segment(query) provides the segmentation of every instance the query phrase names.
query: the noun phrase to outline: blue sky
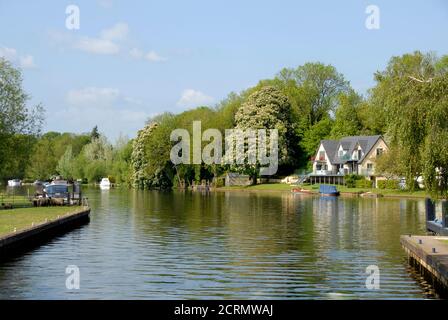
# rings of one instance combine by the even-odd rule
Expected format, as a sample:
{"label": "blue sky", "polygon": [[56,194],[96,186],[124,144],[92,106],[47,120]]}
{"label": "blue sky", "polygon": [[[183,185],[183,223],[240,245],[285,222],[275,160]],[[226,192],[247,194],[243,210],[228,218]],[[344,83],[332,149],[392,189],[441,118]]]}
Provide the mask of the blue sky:
{"label": "blue sky", "polygon": [[[417,50],[448,54],[448,0],[417,1],[365,1],[361,0],[327,1],[193,1],[121,1],[117,0],[63,1],[19,1],[0,0],[0,55],[23,69],[24,88],[32,97],[31,103],[42,103],[46,110],[45,130],[87,132],[95,125],[113,141],[120,133],[133,138],[148,117],[166,111],[178,112],[199,105],[214,105],[232,91],[238,92],[256,84],[260,79],[271,78],[284,67],[296,67],[306,62],[317,61],[332,64],[349,80],[354,88],[363,94],[373,83],[373,73],[384,68],[390,57]],[[80,30],[68,30],[65,25],[66,7],[72,3],[80,8]],[[380,29],[370,30],[365,27],[367,5],[376,5],[380,10]]]}

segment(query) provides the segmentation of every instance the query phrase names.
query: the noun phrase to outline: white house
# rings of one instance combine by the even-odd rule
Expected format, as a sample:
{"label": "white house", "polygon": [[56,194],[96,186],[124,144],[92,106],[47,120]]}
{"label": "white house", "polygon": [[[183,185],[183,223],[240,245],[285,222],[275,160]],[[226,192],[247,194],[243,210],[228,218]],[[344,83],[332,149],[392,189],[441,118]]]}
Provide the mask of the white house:
{"label": "white house", "polygon": [[352,173],[372,178],[375,178],[375,159],[384,152],[388,152],[388,147],[381,135],[373,136],[357,136],[345,137],[339,140],[322,140],[317,151],[316,155],[313,160],[313,175],[332,176],[344,175]]}

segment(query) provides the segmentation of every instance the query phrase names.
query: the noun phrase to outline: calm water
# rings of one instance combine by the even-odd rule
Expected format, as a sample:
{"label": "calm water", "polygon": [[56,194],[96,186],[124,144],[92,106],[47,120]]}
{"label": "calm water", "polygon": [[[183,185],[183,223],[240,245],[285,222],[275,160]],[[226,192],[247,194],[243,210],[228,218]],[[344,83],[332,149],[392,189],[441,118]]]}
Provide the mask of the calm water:
{"label": "calm water", "polygon": [[[343,198],[327,199],[303,195],[255,193],[219,192],[206,195],[195,193],[119,190],[101,191],[97,189],[85,190],[92,208],[90,223],[55,239],[23,255],[0,262],[0,298],[29,299],[105,299],[203,299],[271,299],[348,299],[381,298],[420,299],[433,297],[431,289],[409,269],[399,242],[399,234],[424,233],[424,201],[407,200]],[[65,270],[68,265],[78,265],[81,275],[81,290],[67,291]],[[380,270],[380,290],[368,290],[365,286],[368,265],[377,265]]]}

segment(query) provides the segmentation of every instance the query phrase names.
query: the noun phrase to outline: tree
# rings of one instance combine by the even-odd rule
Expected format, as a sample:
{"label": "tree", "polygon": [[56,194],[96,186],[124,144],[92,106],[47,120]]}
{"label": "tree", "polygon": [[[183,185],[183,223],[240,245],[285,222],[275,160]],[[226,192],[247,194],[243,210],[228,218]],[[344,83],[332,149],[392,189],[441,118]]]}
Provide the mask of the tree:
{"label": "tree", "polygon": [[50,178],[55,172],[55,168],[57,164],[57,159],[54,155],[52,145],[52,141],[47,138],[43,138],[37,141],[35,146],[30,160],[30,164],[27,169],[27,176],[37,179],[44,180],[50,179]]}
{"label": "tree", "polygon": [[305,132],[301,143],[306,153],[310,156],[316,155],[315,154],[321,140],[327,139],[330,135],[331,129],[333,124],[333,120],[328,117],[324,119],[313,125],[310,129]]}
{"label": "tree", "polygon": [[359,106],[363,99],[355,92],[352,90],[348,93],[341,93],[339,97],[339,105],[336,110],[335,119],[333,126],[331,130],[331,138],[338,139],[347,136],[353,136],[358,135],[363,129],[362,122],[359,116]]}
{"label": "tree", "polygon": [[56,170],[59,174],[68,179],[74,177],[74,162],[73,164],[74,159],[71,145],[69,145],[66,149],[65,153],[64,154],[60,159],[56,168]]}
{"label": "tree", "polygon": [[[306,130],[329,115],[329,113],[334,112],[338,104],[338,98],[341,93],[347,93],[350,88],[349,82],[345,80],[342,74],[338,73],[334,66],[318,62],[316,63],[307,63],[294,70],[290,69],[283,69],[276,77],[283,81],[290,92],[290,98],[294,101],[292,104],[297,107],[300,115],[302,115],[302,129]],[[292,85],[295,83],[296,88]]]}
{"label": "tree", "polygon": [[385,177],[388,180],[396,178],[405,175],[405,168],[402,162],[398,160],[401,158],[401,154],[399,146],[394,146],[376,158],[375,163],[375,174]]}
{"label": "tree", "polygon": [[[294,130],[291,118],[291,106],[286,96],[273,86],[265,86],[251,94],[238,110],[235,116],[236,128],[245,130],[250,129],[254,130],[261,129],[277,129],[279,139],[278,143],[279,149],[278,160],[279,158],[279,165],[291,165],[294,161],[294,155],[295,153],[294,146],[298,144],[294,140]],[[244,170],[251,176],[255,183],[259,167],[259,163],[256,165],[246,165]]]}
{"label": "tree", "polygon": [[425,174],[425,185],[431,190],[441,190],[446,189],[444,185],[445,151],[442,147],[445,133],[444,122],[448,121],[445,110],[446,106],[447,78],[447,73],[443,73],[443,63],[432,53],[426,54],[416,51],[414,53],[392,58],[384,71],[376,73],[375,77],[377,84],[372,90],[372,102],[382,106],[386,116],[387,134],[391,139],[391,148],[400,147],[400,157],[396,160],[405,171],[407,186],[411,191],[416,188],[416,180],[420,175]]}
{"label": "tree", "polygon": [[92,130],[90,134],[90,139],[93,140],[98,139],[100,138],[100,134],[98,130],[98,126],[95,126]]}
{"label": "tree", "polygon": [[27,103],[30,97],[22,90],[22,79],[20,71],[12,67],[11,64],[2,58],[0,58],[0,178],[10,177],[11,168],[18,167],[17,163],[17,159],[23,156],[18,152],[24,152],[28,153],[29,149],[17,145],[20,143],[29,143],[20,137],[24,135],[37,136],[40,132],[43,120],[43,108],[39,105],[32,108],[28,108]]}

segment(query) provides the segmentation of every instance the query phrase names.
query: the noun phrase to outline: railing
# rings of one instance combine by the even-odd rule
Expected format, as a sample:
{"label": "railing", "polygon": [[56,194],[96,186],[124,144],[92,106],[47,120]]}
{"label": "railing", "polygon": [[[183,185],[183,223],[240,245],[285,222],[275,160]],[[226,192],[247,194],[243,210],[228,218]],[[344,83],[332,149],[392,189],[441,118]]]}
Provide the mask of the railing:
{"label": "railing", "polygon": [[336,175],[341,174],[337,171],[333,170],[316,170],[316,171],[312,173],[315,175]]}

